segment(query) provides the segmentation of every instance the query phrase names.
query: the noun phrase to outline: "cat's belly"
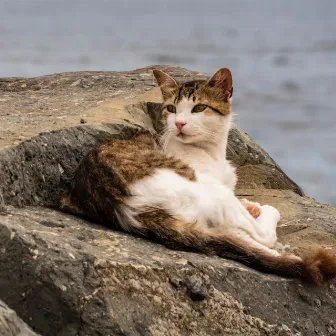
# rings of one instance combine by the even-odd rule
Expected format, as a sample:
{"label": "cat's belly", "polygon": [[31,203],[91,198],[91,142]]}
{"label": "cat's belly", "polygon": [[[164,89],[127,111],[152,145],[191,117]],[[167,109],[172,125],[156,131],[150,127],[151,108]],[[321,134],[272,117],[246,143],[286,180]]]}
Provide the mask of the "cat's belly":
{"label": "cat's belly", "polygon": [[[158,207],[169,211],[169,213],[182,220],[190,223],[198,221],[206,223],[210,221],[215,222],[223,222],[224,218],[220,209],[224,205],[223,198],[222,186],[218,181],[210,175],[196,172],[196,181],[190,181],[170,170],[164,169],[157,169],[154,175],[136,182],[130,188],[132,196],[127,202],[131,207],[142,211],[149,207]],[[220,207],[215,211],[213,210],[217,207]]]}

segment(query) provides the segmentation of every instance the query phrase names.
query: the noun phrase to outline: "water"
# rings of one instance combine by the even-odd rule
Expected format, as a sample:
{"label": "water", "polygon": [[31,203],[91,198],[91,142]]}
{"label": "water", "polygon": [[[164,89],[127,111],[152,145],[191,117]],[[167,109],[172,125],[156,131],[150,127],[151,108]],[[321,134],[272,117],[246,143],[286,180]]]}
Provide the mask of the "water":
{"label": "water", "polygon": [[129,70],[153,64],[174,64],[210,74],[220,67],[226,66],[232,69],[234,77],[234,108],[237,115],[236,122],[262,145],[294,180],[300,184],[308,194],[323,202],[336,203],[336,190],[332,184],[336,179],[336,112],[335,108],[336,76],[336,0],[284,0],[280,1],[260,0],[256,1],[246,0],[125,0],[121,1],[81,0],[0,0],[0,76],[35,76],[58,72],[82,70]]}

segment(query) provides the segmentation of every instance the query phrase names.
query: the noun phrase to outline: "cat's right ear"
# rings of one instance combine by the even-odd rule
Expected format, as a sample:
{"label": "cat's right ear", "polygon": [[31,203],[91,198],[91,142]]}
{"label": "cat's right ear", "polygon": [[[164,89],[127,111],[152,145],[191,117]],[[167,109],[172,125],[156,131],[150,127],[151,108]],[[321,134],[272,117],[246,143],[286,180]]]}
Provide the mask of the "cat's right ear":
{"label": "cat's right ear", "polygon": [[178,84],[176,80],[172,77],[166,73],[160,70],[153,70],[153,73],[160,88],[162,93],[163,99],[165,100],[171,97],[178,86]]}

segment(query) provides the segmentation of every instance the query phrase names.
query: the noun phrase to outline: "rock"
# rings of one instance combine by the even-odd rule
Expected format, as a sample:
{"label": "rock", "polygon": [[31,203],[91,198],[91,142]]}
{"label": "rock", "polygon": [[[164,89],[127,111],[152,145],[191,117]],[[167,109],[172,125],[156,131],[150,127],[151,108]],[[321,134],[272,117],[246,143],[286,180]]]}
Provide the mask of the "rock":
{"label": "rock", "polygon": [[[59,74],[31,79],[0,79],[0,89],[7,103],[0,102],[0,121],[10,136],[0,144],[3,148],[0,153],[0,297],[40,334],[49,336],[97,335],[300,335],[327,334],[335,315],[336,290],[334,282],[322,288],[309,288],[296,281],[259,273],[232,261],[181,251],[172,251],[149,241],[111,230],[59,212],[57,208],[60,192],[67,183],[83,155],[99,141],[115,137],[131,137],[143,129],[159,130],[160,95],[154,84],[150,67],[128,72],[90,72]],[[237,167],[239,179],[237,194],[245,198],[276,206],[282,214],[279,230],[280,241],[300,251],[316,244],[336,249],[336,208],[318,204],[312,199],[302,196],[303,192],[260,147],[245,133],[235,128],[230,134],[228,155]],[[167,67],[178,79],[205,78],[203,74],[197,74],[181,68]],[[24,128],[20,123],[23,117],[26,121],[25,135],[34,137],[12,146]],[[307,325],[307,317],[313,322],[314,330]],[[81,117],[88,122],[84,125],[78,124]],[[19,115],[13,116],[14,111],[20,111]]]}
{"label": "rock", "polygon": [[39,336],[34,332],[17,316],[15,312],[8,307],[5,303],[0,300],[0,335],[7,336]]}
{"label": "rock", "polygon": [[194,275],[187,279],[186,285],[189,296],[193,301],[201,301],[205,299],[207,295],[207,289],[204,283],[203,279],[197,276]]}
{"label": "rock", "polygon": [[[50,209],[36,207],[16,208],[8,206],[7,216],[0,216],[1,244],[0,264],[5,266],[1,272],[0,297],[10,304],[19,314],[43,335],[140,335],[139,327],[145,335],[177,335],[181,333],[199,335],[233,334],[242,335],[277,335],[281,331],[290,336],[289,327],[282,327],[283,314],[290,312],[280,308],[277,316],[270,318],[255,317],[253,309],[258,291],[263,291],[260,295],[261,305],[267,303],[269,310],[281,305],[295,295],[300,304],[305,305],[307,301],[301,301],[296,293],[297,285],[271,276],[259,274],[236,263],[187,252],[176,252],[171,256],[164,247],[142,239],[111,231]],[[183,280],[176,289],[169,279],[171,275]],[[321,308],[321,314],[330,310],[330,302]],[[249,305],[252,313],[244,314],[244,304]],[[255,293],[250,298],[247,294],[250,290]],[[46,222],[56,224],[44,226]],[[273,289],[264,290],[272,285]],[[188,263],[181,263],[182,258]],[[242,305],[242,298],[247,301]],[[271,298],[270,291],[275,297]]]}

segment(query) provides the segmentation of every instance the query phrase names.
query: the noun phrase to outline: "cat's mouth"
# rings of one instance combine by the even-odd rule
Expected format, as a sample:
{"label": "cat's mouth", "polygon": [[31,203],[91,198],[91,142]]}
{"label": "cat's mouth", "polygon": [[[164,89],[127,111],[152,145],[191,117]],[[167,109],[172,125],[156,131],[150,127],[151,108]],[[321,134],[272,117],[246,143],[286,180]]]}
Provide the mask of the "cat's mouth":
{"label": "cat's mouth", "polygon": [[181,132],[179,132],[176,136],[181,139],[186,138],[188,138],[198,135],[197,133],[193,134],[188,134]]}

